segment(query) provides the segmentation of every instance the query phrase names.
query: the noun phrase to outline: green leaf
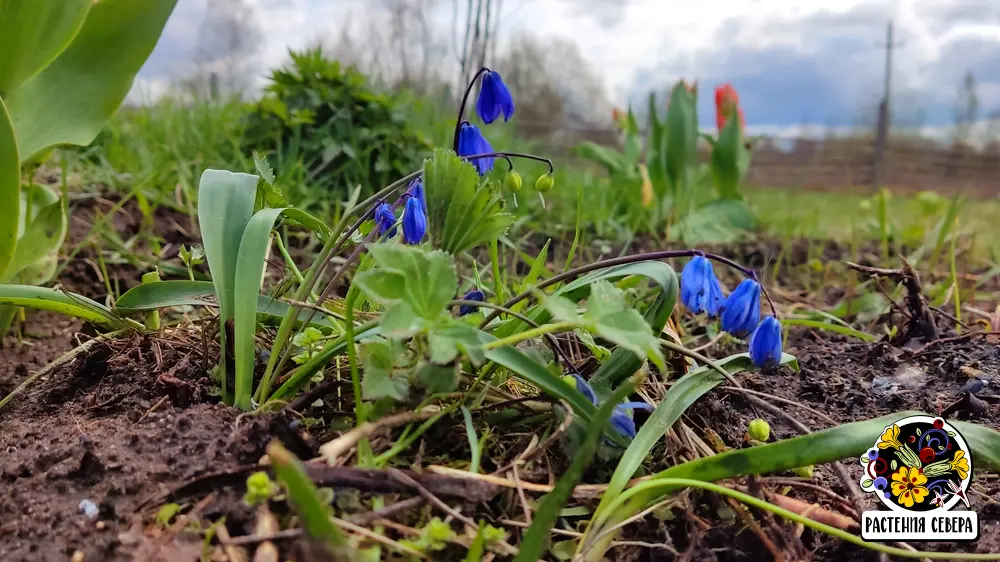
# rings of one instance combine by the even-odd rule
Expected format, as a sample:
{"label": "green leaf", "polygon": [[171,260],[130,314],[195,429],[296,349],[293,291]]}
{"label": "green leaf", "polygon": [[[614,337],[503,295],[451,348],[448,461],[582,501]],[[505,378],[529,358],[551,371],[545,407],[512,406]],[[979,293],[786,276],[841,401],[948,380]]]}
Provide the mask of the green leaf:
{"label": "green leaf", "polygon": [[720,197],[724,199],[736,199],[740,198],[739,184],[743,177],[749,164],[749,154],[745,146],[739,118],[735,115],[726,122],[720,133],[710,156],[710,168],[715,185]]}
{"label": "green leaf", "polygon": [[[84,22],[70,44],[46,67],[5,96],[23,160],[52,146],[62,144],[86,145],[91,142],[128,93],[135,76],[152,51],[177,0],[103,0],[91,6]],[[41,28],[33,33],[48,34],[51,29]],[[61,36],[66,33],[64,23],[56,32]],[[43,59],[51,55],[43,54],[38,59]]]}
{"label": "green leaf", "polygon": [[105,306],[83,296],[54,289],[24,285],[10,285],[0,284],[0,305],[7,305],[45,310],[78,318],[96,325],[117,329],[125,327],[136,329],[142,327],[139,324],[121,319]]}
{"label": "green leaf", "polygon": [[[250,409],[255,361],[255,341],[257,302],[266,262],[266,256],[271,243],[271,232],[280,217],[293,218],[321,233],[328,229],[321,221],[302,211],[291,208],[268,208],[256,212],[245,225],[239,244],[235,268],[235,276],[233,290],[234,347],[235,359],[235,403],[239,408]],[[209,260],[211,268],[211,254]]]}
{"label": "green leaf", "polygon": [[364,372],[361,383],[363,399],[368,400],[377,400],[383,398],[390,398],[397,401],[404,401],[409,393],[409,384],[405,378],[395,373],[399,360],[404,351],[401,344],[392,340],[376,339],[362,346],[361,351],[364,362]]}
{"label": "green leaf", "polygon": [[610,175],[614,176],[631,171],[639,163],[634,161],[629,161],[625,155],[609,147],[599,145],[589,141],[584,141],[576,146],[575,151],[581,158],[595,162],[605,167]]}
{"label": "green leaf", "polygon": [[436,320],[446,309],[448,304],[454,297],[458,288],[458,282],[451,256],[443,251],[427,251],[418,247],[389,243],[369,245],[368,250],[381,270],[400,276],[404,279],[404,286],[402,300],[408,304],[419,317],[429,320]]}
{"label": "green leaf", "polygon": [[248,223],[252,217],[258,176],[221,170],[207,169],[201,176],[198,193],[198,216],[206,256],[220,306],[220,321],[224,322],[232,318],[234,305],[237,264],[241,242]]}
{"label": "green leaf", "polygon": [[737,199],[719,199],[711,202],[688,214],[670,228],[671,236],[682,239],[685,243],[694,245],[715,243],[722,244],[735,242],[755,228],[754,216],[744,201]]}
{"label": "green leaf", "polygon": [[406,278],[402,275],[381,270],[367,270],[355,275],[352,284],[363,290],[372,301],[384,305],[393,305],[403,301]]}
{"label": "green leaf", "polygon": [[329,506],[322,500],[316,487],[307,475],[304,467],[300,461],[277,441],[272,441],[267,448],[267,453],[276,474],[277,479],[288,491],[288,497],[306,532],[311,538],[326,546],[331,556],[338,560],[351,560],[354,556],[354,552],[341,531],[332,521]]}
{"label": "green leaf", "polygon": [[[926,414],[915,411],[906,411],[868,420],[850,423],[781,441],[743,449],[736,449],[676,465],[654,475],[650,479],[682,478],[705,481],[719,481],[742,476],[774,473],[799,467],[822,464],[859,457],[875,443],[886,426],[906,417]],[[635,494],[623,502],[619,500],[603,502],[605,509],[596,514],[586,538],[595,537],[654,503],[671,490],[658,489]],[[1000,467],[1000,433],[992,429],[964,422],[954,422],[955,427],[962,433],[971,449],[971,454],[979,465],[994,470]],[[611,532],[587,556],[586,560],[600,560],[608,543],[616,537]]]}
{"label": "green leaf", "polygon": [[514,216],[502,212],[503,198],[496,183],[480,185],[481,180],[474,166],[448,150],[437,149],[424,165],[423,181],[428,207],[428,222],[435,245],[452,255],[456,255],[497,238],[513,223]]}
{"label": "green leaf", "polygon": [[255,152],[252,154],[257,174],[269,185],[273,185],[275,181],[275,177],[273,169],[265,156],[259,155]]}
{"label": "green leaf", "polygon": [[587,310],[583,318],[585,325],[599,336],[641,357],[649,358],[663,373],[667,370],[657,337],[652,333],[648,324],[638,311],[630,307],[623,292],[604,279],[593,283],[587,303]]}
{"label": "green leaf", "polygon": [[678,81],[672,91],[666,119],[666,172],[672,193],[685,192],[688,167],[695,159],[697,152],[698,127],[697,123],[696,102],[693,93],[689,92],[683,81]]}
{"label": "green leaf", "polygon": [[[694,369],[673,383],[623,454],[595,513],[595,517],[602,513],[602,509],[619,496],[656,444],[682,415],[690,407],[701,397],[727,379],[711,366],[707,365]],[[730,356],[714,364],[731,375],[754,368],[753,362],[747,353]],[[798,371],[798,364],[794,355],[782,354],[780,364],[792,366],[793,370]]]}
{"label": "green leaf", "polygon": [[[48,187],[34,186],[30,187],[48,193],[40,199],[53,201],[40,209],[36,209],[33,217],[27,220],[22,216],[22,223],[27,225],[19,238],[14,257],[8,266],[6,275],[0,275],[0,280],[13,279],[18,273],[30,268],[46,259],[54,259],[53,253],[57,252],[64,240],[67,232],[67,218],[63,202]],[[43,278],[20,280],[27,284],[40,284],[48,280]]]}
{"label": "green leaf", "polygon": [[0,95],[5,97],[24,81],[38,73],[56,58],[71,42],[82,26],[92,4],[91,0],[5,0],[2,4],[3,17],[0,21]]}
{"label": "green leaf", "polygon": [[481,341],[481,333],[478,329],[463,322],[449,320],[430,329],[428,333],[428,341],[430,352],[430,359],[434,362],[440,364],[450,363],[456,359],[460,353],[468,357],[473,364],[477,366],[482,364],[485,360],[485,353]]}
{"label": "green leaf", "polygon": [[543,294],[539,294],[546,310],[551,314],[553,319],[560,322],[571,322],[578,323],[582,321],[576,303],[567,298],[557,295],[547,297]]}
{"label": "green leaf", "polygon": [[433,363],[425,362],[417,367],[416,372],[417,381],[431,394],[446,393],[454,392],[458,385],[460,372],[457,364],[447,365],[438,365]]}
{"label": "green leaf", "polygon": [[5,273],[15,254],[20,225],[20,163],[18,146],[14,130],[4,100],[0,97],[0,279],[4,278]]}

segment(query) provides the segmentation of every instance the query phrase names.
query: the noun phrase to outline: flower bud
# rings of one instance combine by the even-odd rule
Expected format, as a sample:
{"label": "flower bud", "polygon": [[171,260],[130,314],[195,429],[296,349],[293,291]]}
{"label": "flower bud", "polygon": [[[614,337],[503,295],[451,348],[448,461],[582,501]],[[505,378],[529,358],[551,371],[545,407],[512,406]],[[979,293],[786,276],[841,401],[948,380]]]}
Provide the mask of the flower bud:
{"label": "flower bud", "polygon": [[510,169],[505,176],[503,183],[505,189],[513,193],[519,192],[523,183],[521,176],[514,169]]}
{"label": "flower bud", "polygon": [[749,422],[748,427],[748,433],[751,439],[761,442],[765,442],[769,439],[770,433],[770,428],[768,423],[762,419],[758,418]]}
{"label": "flower bud", "polygon": [[538,192],[543,193],[550,191],[554,186],[554,179],[551,173],[547,173],[539,177],[536,181],[535,188]]}

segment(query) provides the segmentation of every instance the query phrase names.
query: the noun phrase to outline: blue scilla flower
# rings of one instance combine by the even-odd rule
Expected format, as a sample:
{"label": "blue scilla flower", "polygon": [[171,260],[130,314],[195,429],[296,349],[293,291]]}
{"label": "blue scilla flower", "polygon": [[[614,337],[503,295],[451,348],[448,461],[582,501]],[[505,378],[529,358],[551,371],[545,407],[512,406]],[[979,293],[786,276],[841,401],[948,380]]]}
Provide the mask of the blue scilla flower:
{"label": "blue scilla flower", "polygon": [[384,235],[388,232],[388,237],[395,237],[397,230],[395,226],[396,218],[390,205],[383,202],[375,210],[374,218],[380,235]]}
{"label": "blue scilla flower", "polygon": [[420,201],[414,197],[407,198],[402,222],[404,241],[408,244],[416,244],[420,243],[426,234],[427,224],[426,218]]}
{"label": "blue scilla flower", "polygon": [[[460,127],[458,141],[458,155],[463,157],[472,155],[494,153],[493,148],[483,136],[477,127],[467,122],[463,122]],[[484,175],[494,167],[494,157],[472,159],[472,163],[476,168],[480,175]]]}
{"label": "blue scilla flower", "polygon": [[686,265],[682,271],[681,278],[681,300],[684,305],[695,314],[705,313],[713,317],[718,315],[724,302],[721,285],[714,273],[711,261],[703,256],[695,256]]}
{"label": "blue scilla flower", "polygon": [[772,316],[766,316],[752,334],[749,341],[749,354],[754,364],[761,368],[771,367],[780,363],[782,352],[782,336],[780,323]]}
{"label": "blue scilla flower", "polygon": [[513,116],[515,108],[511,93],[504,83],[500,74],[493,71],[487,71],[482,75],[480,91],[476,106],[477,113],[484,123],[488,124],[492,123],[503,113],[505,123]]}
{"label": "blue scilla flower", "polygon": [[760,299],[761,287],[757,281],[750,279],[744,279],[728,297],[723,304],[723,311],[721,317],[722,329],[736,337],[743,338],[752,333],[755,329],[760,319]]}
{"label": "blue scilla flower", "polygon": [[[652,406],[643,402],[624,402],[615,408],[610,419],[610,423],[613,429],[621,435],[629,439],[634,438],[637,432],[634,421],[627,413],[628,410],[643,409],[650,411],[654,410]],[[594,406],[598,405],[598,399],[594,390],[584,378],[577,374],[573,374],[576,384],[577,390],[587,398]]]}
{"label": "blue scilla flower", "polygon": [[629,439],[633,439],[637,433],[636,427],[633,419],[627,413],[628,410],[642,409],[652,412],[653,408],[650,404],[643,402],[624,402],[616,407],[610,419],[610,423],[617,433]]}
{"label": "blue scilla flower", "polygon": [[427,215],[427,205],[425,191],[421,178],[418,177],[410,182],[408,186],[408,191],[412,197],[417,198],[421,203],[425,216]]}
{"label": "blue scilla flower", "polygon": [[[483,292],[477,289],[475,289],[470,291],[463,296],[462,300],[485,302],[485,296]],[[478,307],[471,305],[461,305],[459,309],[459,315],[462,316],[469,314],[475,311]]]}

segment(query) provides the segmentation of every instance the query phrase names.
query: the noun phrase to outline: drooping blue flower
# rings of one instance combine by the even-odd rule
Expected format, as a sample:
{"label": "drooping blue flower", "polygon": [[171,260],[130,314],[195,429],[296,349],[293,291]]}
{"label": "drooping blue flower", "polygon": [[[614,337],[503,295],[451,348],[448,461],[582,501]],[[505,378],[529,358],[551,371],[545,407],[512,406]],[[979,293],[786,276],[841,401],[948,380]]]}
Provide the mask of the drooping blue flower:
{"label": "drooping blue flower", "polygon": [[[463,296],[462,300],[485,302],[485,296],[483,292],[477,289],[475,289],[468,292]],[[471,305],[461,305],[459,309],[459,315],[462,316],[469,314],[475,311],[478,307]]]}
{"label": "drooping blue flower", "polygon": [[760,319],[760,298],[761,288],[758,282],[752,279],[744,279],[728,297],[725,301],[721,317],[722,329],[736,337],[743,338],[752,333],[755,329]]}
{"label": "drooping blue flower", "polygon": [[421,178],[418,177],[410,182],[408,186],[408,191],[411,195],[419,200],[426,216],[427,214],[427,205],[425,191]]}
{"label": "drooping blue flower", "polygon": [[[477,127],[467,122],[463,122],[460,127],[458,141],[458,155],[463,157],[481,154],[488,154],[494,152],[493,148],[481,133]],[[493,168],[495,159],[494,157],[486,157],[484,158],[477,158],[471,161],[478,171],[480,175],[484,175]]]}
{"label": "drooping blue flower", "polygon": [[573,376],[576,381],[576,389],[587,398],[592,404],[597,405],[598,401],[596,393],[586,380],[578,374],[573,373]]}
{"label": "drooping blue flower", "polygon": [[718,315],[725,300],[720,283],[715,275],[711,261],[703,256],[695,256],[686,265],[682,271],[681,278],[681,300],[684,305],[695,314],[707,313],[711,318]]}
{"label": "drooping blue flower", "polygon": [[420,201],[414,197],[409,197],[406,203],[402,223],[404,241],[408,244],[416,244],[420,243],[426,234],[427,224],[426,218]]}
{"label": "drooping blue flower", "polygon": [[643,409],[649,411],[653,410],[652,405],[644,402],[624,402],[616,407],[610,419],[610,423],[617,433],[629,439],[633,439],[636,435],[637,431],[634,421],[627,413],[628,410]]}
{"label": "drooping blue flower", "polygon": [[375,210],[374,217],[378,230],[379,235],[384,235],[387,231],[389,237],[395,237],[397,230],[395,226],[396,218],[390,204],[382,202]]}
{"label": "drooping blue flower", "polygon": [[780,323],[772,316],[766,316],[751,335],[749,342],[749,354],[754,364],[761,368],[771,367],[780,363],[782,352],[782,336]]}
{"label": "drooping blue flower", "polygon": [[503,113],[505,123],[514,115],[515,106],[510,91],[504,83],[500,74],[493,71],[486,71],[482,76],[479,96],[477,100],[476,111],[485,124],[491,124]]}

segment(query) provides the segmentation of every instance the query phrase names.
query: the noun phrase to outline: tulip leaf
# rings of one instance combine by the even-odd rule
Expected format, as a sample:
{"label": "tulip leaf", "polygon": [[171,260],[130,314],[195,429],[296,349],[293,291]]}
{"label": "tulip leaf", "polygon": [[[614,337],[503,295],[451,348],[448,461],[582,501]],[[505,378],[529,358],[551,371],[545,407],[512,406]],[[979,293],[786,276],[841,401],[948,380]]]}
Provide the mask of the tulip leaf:
{"label": "tulip leaf", "polygon": [[671,236],[682,240],[686,243],[692,245],[716,243],[720,244],[733,243],[755,228],[755,221],[752,213],[744,201],[739,199],[720,199],[710,202],[687,215],[670,228]]}
{"label": "tulip leaf", "polygon": [[3,99],[0,97],[0,279],[2,279],[15,254],[18,237],[22,228],[20,220],[20,208],[21,204],[20,187],[20,164],[18,146],[14,130]]}
{"label": "tulip leaf", "polygon": [[[10,116],[16,132],[22,160],[27,159],[55,145],[65,144],[86,145],[91,142],[128,93],[135,76],[152,51],[177,0],[103,0],[91,5],[83,23],[69,44],[41,71],[26,80],[5,96]],[[43,49],[34,61],[23,68],[33,68],[44,62],[65,38],[66,28],[76,25],[70,22],[59,24],[56,31],[59,35],[51,39],[55,47]],[[72,2],[71,11],[81,9],[78,2]],[[51,29],[41,28],[35,33],[48,34]],[[30,10],[36,9],[37,2],[30,2]]]}
{"label": "tulip leaf", "polygon": [[9,96],[21,83],[35,75],[55,59],[70,43],[82,27],[93,0],[4,0],[1,5],[3,16],[0,20],[0,96]]}
{"label": "tulip leaf", "polygon": [[687,87],[683,81],[678,81],[672,89],[666,120],[666,174],[669,181],[671,192],[676,196],[687,191],[687,178],[689,166],[694,162],[697,152],[698,127],[696,109],[696,101],[694,95]]}
{"label": "tulip leaf", "polygon": [[113,329],[132,328],[142,328],[137,323],[122,319],[104,305],[80,295],[50,288],[22,285],[0,284],[0,307],[7,306],[30,308],[49,311],[81,319],[93,324]]}
{"label": "tulip leaf", "polygon": [[739,185],[749,166],[749,153],[745,146],[739,118],[730,118],[724,125],[713,148],[710,159],[710,167],[713,179],[720,198],[727,199],[737,199],[741,197]]}
{"label": "tulip leaf", "polygon": [[[14,257],[8,267],[5,275],[0,275],[0,280],[11,280],[16,276],[21,283],[37,285],[49,280],[56,264],[57,258],[56,252],[62,244],[66,236],[68,224],[65,207],[59,196],[48,187],[33,185],[22,191],[22,199],[19,220],[25,231],[19,237]],[[30,207],[31,217],[27,216]]]}

